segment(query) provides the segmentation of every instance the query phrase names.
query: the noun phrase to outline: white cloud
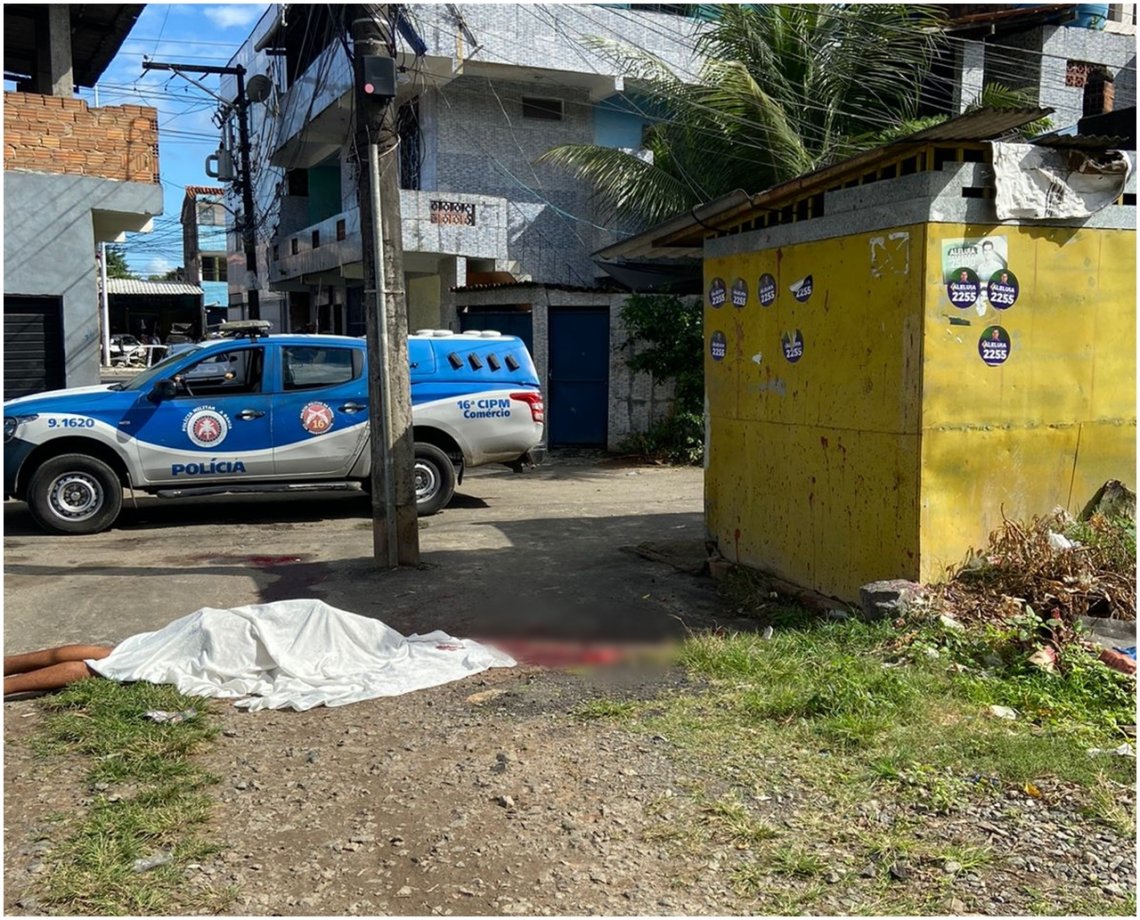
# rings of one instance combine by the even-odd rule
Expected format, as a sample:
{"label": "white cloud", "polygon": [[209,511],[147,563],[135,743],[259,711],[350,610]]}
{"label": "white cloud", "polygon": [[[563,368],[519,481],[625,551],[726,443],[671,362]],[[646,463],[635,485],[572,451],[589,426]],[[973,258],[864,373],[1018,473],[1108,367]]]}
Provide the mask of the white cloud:
{"label": "white cloud", "polygon": [[264,11],[264,6],[251,4],[246,5],[202,6],[202,12],[220,28],[241,27],[252,25],[261,15]]}
{"label": "white cloud", "polygon": [[162,275],[177,267],[175,263],[165,257],[156,255],[144,258],[128,258],[128,263],[135,272],[144,278],[156,275]]}

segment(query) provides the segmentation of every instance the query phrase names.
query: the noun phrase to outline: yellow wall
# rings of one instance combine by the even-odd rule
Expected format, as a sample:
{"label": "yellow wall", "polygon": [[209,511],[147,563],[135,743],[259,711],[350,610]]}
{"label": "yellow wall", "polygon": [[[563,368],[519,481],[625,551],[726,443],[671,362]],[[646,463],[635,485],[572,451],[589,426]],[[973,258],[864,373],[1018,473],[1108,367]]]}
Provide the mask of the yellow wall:
{"label": "yellow wall", "polygon": [[[860,584],[879,578],[918,576],[920,404],[924,227],[920,225],[705,261],[705,363],[710,432],[706,477],[707,524],[726,558],[768,571],[796,583],[837,597],[855,597]],[[780,336],[800,330],[804,354],[795,364],[785,359]],[[756,285],[763,272],[775,277],[777,296],[772,306],[760,306]],[[716,309],[709,305],[709,287],[716,276],[725,280],[726,304]],[[748,305],[739,309],[732,305],[732,285],[738,276],[748,281]],[[788,288],[810,273],[814,289],[808,301],[798,302]],[[715,332],[724,335],[725,358],[715,361],[710,350]]]}
{"label": "yellow wall", "polygon": [[[1136,324],[1135,233],[1122,230],[941,224],[928,226],[922,417],[922,580],[933,580],[962,559],[968,548],[984,546],[987,535],[1001,524],[1002,510],[1010,519],[1025,519],[1060,506],[1076,514],[1105,480],[1116,477],[1135,487],[1136,451]],[[944,240],[1004,239],[1008,263],[1019,283],[1017,300],[1006,310],[985,303],[964,309],[950,305],[942,272]],[[1008,332],[1010,356],[1000,365],[988,366],[979,355],[979,337],[995,323]]]}

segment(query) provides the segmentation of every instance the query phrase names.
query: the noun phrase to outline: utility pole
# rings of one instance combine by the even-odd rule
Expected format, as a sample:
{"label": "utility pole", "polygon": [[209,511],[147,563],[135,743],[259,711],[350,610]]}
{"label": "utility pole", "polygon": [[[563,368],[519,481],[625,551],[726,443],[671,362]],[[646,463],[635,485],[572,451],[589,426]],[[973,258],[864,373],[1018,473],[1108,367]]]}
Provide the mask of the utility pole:
{"label": "utility pole", "polygon": [[234,104],[238,116],[241,196],[242,200],[242,222],[240,227],[245,255],[247,274],[246,293],[247,297],[248,319],[260,319],[260,293],[257,275],[255,218],[249,143],[249,100],[246,95],[245,82],[245,68],[240,65],[230,67],[167,63],[143,61],[143,70],[171,71],[181,75],[192,73],[203,75],[230,75],[237,79],[237,95]]}
{"label": "utility pole", "polygon": [[414,448],[407,343],[407,313],[404,286],[401,216],[398,180],[397,135],[392,101],[396,93],[394,46],[389,5],[348,5],[345,11],[353,40],[356,127],[355,148],[359,170],[358,196],[360,211],[369,380],[374,558],[387,568],[420,563],[414,479]]}

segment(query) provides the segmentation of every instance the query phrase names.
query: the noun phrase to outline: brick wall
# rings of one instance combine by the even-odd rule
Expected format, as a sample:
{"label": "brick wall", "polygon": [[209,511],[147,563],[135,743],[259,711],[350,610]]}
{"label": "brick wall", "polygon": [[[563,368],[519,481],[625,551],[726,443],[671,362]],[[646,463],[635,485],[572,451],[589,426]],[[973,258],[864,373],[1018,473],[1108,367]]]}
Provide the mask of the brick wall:
{"label": "brick wall", "polygon": [[14,92],[4,92],[4,169],[48,173],[80,175],[125,181],[159,183],[157,109],[134,105],[108,106],[91,109],[83,99]]}

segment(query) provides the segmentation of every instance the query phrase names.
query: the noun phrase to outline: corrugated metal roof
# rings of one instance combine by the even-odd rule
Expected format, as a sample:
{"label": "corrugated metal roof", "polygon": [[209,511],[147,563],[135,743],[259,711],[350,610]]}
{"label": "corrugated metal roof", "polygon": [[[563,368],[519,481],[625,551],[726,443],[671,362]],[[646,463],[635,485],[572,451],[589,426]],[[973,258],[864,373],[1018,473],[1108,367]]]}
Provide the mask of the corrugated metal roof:
{"label": "corrugated metal roof", "polygon": [[180,295],[203,295],[202,287],[184,282],[155,282],[132,279],[108,278],[107,283],[108,294],[139,295],[163,296]]}
{"label": "corrugated metal roof", "polygon": [[559,283],[547,283],[531,281],[516,281],[514,282],[501,282],[461,286],[452,288],[451,291],[458,293],[513,289],[536,288],[566,292],[579,293],[613,293],[622,291],[619,287],[606,285],[592,286],[582,286]]}
{"label": "corrugated metal roof", "polygon": [[1037,146],[1065,149],[1087,150],[1132,149],[1135,143],[1133,139],[1116,136],[1054,135],[1048,137],[1035,140],[1031,143]]}
{"label": "corrugated metal roof", "polygon": [[1054,110],[1050,108],[1027,107],[1014,109],[999,109],[985,108],[964,114],[901,139],[894,143],[961,142],[977,142],[999,138],[1022,126],[1050,115]]}
{"label": "corrugated metal roof", "polygon": [[604,262],[628,259],[654,260],[665,258],[699,257],[702,251],[702,238],[707,230],[724,228],[748,219],[748,215],[782,206],[787,200],[811,191],[825,190],[850,175],[857,175],[877,163],[897,156],[900,147],[916,147],[936,143],[978,143],[1003,137],[1016,129],[1054,113],[1052,108],[1029,107],[1013,109],[984,108],[958,116],[880,147],[865,151],[848,159],[800,176],[750,196],[739,190],[663,222],[626,240],[594,253],[594,257],[604,268]]}

